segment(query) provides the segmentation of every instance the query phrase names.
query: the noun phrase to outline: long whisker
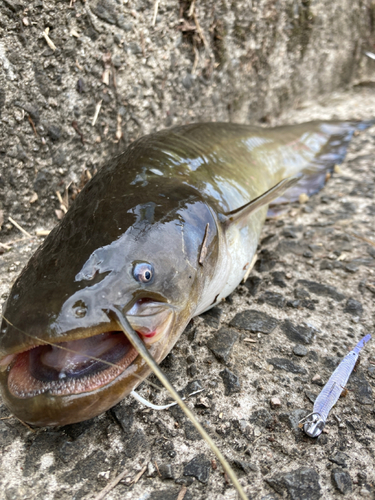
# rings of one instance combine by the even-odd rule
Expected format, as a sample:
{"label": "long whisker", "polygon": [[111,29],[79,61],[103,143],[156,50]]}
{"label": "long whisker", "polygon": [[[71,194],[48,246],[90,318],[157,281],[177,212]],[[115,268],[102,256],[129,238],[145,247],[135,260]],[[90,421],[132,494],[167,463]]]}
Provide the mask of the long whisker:
{"label": "long whisker", "polygon": [[[27,337],[37,341],[43,344],[52,346],[64,351],[74,354],[78,354],[90,360],[98,361],[110,367],[114,367],[120,371],[121,369],[118,364],[87,354],[62,346],[58,343],[56,343],[42,339],[37,336],[28,333],[19,328],[12,323],[2,314],[1,315],[2,319],[11,326]],[[143,381],[147,384],[160,391],[161,389],[160,387],[148,380],[134,373],[133,376],[141,381]]]}
{"label": "long whisker", "polygon": [[[160,381],[179,405],[189,419],[191,421],[207,443],[222,465],[224,469],[232,481],[240,496],[244,500],[248,499],[240,484],[233,470],[213,441],[201,425],[196,419],[194,415],[184,403],[167,379],[139,337],[137,333],[133,330],[125,316],[116,308],[109,309],[116,317],[117,322],[124,333],[133,346],[146,362]],[[28,333],[19,328],[12,323],[2,314],[1,315],[4,321],[27,337],[46,345],[50,345],[67,352],[84,356],[88,359],[94,360],[115,368],[120,369],[118,365],[91,355],[80,353],[76,350],[65,347],[53,342],[47,341],[37,336]],[[145,382],[156,389],[161,391],[160,387],[146,379],[134,374],[140,380]]]}
{"label": "long whisker", "polygon": [[118,324],[133,346],[139,353],[174,399],[178,403],[182,410],[198,431],[214,453],[228,475],[232,481],[240,496],[244,500],[248,500],[246,495],[237,478],[233,470],[211,438],[198,421],[192,412],[185,404],[173,387],[139,337],[120,310],[115,307],[112,307],[106,312],[110,318],[111,312],[115,317]]}

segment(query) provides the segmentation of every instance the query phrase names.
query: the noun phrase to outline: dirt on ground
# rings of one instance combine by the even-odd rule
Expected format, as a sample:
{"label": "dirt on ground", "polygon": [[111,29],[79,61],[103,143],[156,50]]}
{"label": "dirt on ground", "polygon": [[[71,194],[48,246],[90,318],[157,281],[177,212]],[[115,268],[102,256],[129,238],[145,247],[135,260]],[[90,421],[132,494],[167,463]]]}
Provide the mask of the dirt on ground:
{"label": "dirt on ground", "polygon": [[[0,7],[0,57],[2,64],[0,107],[2,122],[0,145],[1,172],[0,293],[4,301],[17,275],[42,240],[35,232],[52,229],[88,178],[103,162],[140,135],[166,126],[200,120],[229,120],[271,125],[321,119],[367,119],[375,117],[374,69],[361,51],[371,48],[371,2],[331,2],[208,2],[189,13],[191,3],[160,2],[153,28],[154,2],[54,2],[5,0]],[[194,320],[161,366],[176,388],[188,392],[201,387],[205,390],[187,401],[238,474],[249,498],[267,500],[285,497],[293,499],[375,498],[375,414],[373,392],[375,381],[375,348],[372,340],[361,354],[361,363],[349,380],[347,396],[341,398],[331,413],[324,433],[316,441],[305,436],[297,423],[312,410],[314,400],[341,358],[367,333],[374,334],[375,254],[375,173],[373,163],[375,151],[375,127],[354,136],[345,161],[335,172],[323,190],[303,205],[295,204],[280,218],[266,222],[253,274],[223,304]],[[124,478],[107,494],[106,499],[180,500],[237,498],[210,451],[178,409],[155,412],[128,398],[111,410],[87,422],[54,429],[29,429],[0,405],[0,497],[7,499],[92,499],[122,472]],[[169,399],[167,394],[143,384],[139,393],[158,405]],[[31,239],[14,226],[8,216],[31,235]],[[346,91],[332,92],[343,85]]]}

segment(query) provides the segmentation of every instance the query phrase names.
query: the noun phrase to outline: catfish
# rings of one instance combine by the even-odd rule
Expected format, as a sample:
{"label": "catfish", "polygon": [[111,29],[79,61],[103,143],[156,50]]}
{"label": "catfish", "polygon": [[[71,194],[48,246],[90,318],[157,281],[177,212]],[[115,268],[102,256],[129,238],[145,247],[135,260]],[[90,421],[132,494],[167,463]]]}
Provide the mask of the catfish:
{"label": "catfish", "polygon": [[[133,391],[153,370],[125,331],[134,331],[157,364],[170,352],[191,319],[219,303],[234,290],[248,272],[255,253],[269,206],[296,201],[303,192],[309,196],[321,189],[334,165],[343,161],[347,146],[355,130],[367,127],[368,123],[342,122],[312,122],[298,125],[278,127],[273,129],[226,123],[201,123],[181,126],[147,135],[135,141],[120,155],[112,159],[86,184],[61,222],[55,227],[32,257],[14,284],[4,309],[0,335],[0,384],[2,397],[9,410],[21,420],[37,426],[58,426],[89,419],[107,410]],[[118,315],[130,326],[124,329]]]}

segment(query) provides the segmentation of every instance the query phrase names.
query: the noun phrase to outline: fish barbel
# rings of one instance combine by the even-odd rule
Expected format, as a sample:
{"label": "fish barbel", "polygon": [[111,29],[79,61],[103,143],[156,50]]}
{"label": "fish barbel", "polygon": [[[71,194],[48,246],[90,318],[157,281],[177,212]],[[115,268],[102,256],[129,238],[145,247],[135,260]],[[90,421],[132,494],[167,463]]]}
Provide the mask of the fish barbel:
{"label": "fish barbel", "polygon": [[[324,185],[327,172],[343,159],[347,144],[359,124],[350,122],[313,122],[295,126],[266,129],[249,126],[218,123],[186,125],[148,135],[132,143],[125,152],[108,162],[83,189],[62,221],[56,226],[33,256],[14,284],[4,309],[0,337],[0,383],[2,398],[12,413],[24,421],[39,426],[65,425],[93,417],[113,406],[132,391],[152,371],[108,312],[115,307],[122,312],[158,364],[168,354],[191,319],[224,299],[241,281],[255,253],[269,203],[296,200],[301,192],[312,194]],[[297,183],[296,175],[305,174]]]}

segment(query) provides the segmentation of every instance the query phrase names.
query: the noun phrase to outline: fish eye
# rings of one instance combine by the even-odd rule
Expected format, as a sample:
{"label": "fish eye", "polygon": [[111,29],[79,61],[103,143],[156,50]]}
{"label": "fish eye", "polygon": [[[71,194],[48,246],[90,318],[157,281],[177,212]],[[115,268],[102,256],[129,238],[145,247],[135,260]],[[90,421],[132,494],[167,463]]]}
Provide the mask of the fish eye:
{"label": "fish eye", "polygon": [[141,283],[149,283],[152,281],[154,274],[153,266],[151,264],[147,263],[136,263],[133,269],[133,275],[134,279]]}

